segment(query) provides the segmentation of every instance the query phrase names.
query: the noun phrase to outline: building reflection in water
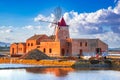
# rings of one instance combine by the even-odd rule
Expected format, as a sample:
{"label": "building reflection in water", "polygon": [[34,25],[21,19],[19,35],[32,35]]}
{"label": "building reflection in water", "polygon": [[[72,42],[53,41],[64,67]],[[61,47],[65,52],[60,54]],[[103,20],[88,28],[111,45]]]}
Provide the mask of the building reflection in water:
{"label": "building reflection in water", "polygon": [[72,68],[27,68],[26,71],[30,73],[34,73],[39,74],[37,73],[44,74],[49,73],[53,74],[57,77],[60,77],[67,76],[69,72],[73,72],[75,70]]}
{"label": "building reflection in water", "polygon": [[25,70],[29,73],[42,74],[47,74],[48,73],[53,74],[57,77],[64,77],[68,75],[68,73],[72,72],[81,71],[85,71],[88,70],[86,71],[93,70],[113,70],[120,71],[120,68],[114,68],[116,69],[112,68],[74,68],[76,69],[72,68],[28,68]]}

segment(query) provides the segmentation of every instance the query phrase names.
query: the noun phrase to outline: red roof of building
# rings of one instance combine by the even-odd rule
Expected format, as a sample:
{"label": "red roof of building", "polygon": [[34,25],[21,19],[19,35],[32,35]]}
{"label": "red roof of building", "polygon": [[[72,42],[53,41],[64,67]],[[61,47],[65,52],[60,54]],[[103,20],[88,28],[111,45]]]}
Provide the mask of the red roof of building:
{"label": "red roof of building", "polygon": [[48,35],[43,34],[37,35],[36,33],[35,35],[27,39],[28,40],[36,40],[44,36],[48,37],[46,36]]}
{"label": "red roof of building", "polygon": [[67,26],[65,21],[63,17],[62,18],[60,22],[58,22],[58,26]]}

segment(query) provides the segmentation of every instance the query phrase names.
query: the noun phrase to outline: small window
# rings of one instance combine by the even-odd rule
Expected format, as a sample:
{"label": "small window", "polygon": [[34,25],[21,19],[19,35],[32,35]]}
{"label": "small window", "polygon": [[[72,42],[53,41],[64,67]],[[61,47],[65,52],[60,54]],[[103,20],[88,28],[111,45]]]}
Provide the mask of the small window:
{"label": "small window", "polygon": [[87,42],[85,42],[85,46],[87,47]]}
{"label": "small window", "polygon": [[50,53],[52,53],[52,49],[50,47],[49,52]]}
{"label": "small window", "polygon": [[29,42],[28,45],[29,46],[30,46]]}
{"label": "small window", "polygon": [[46,51],[45,47],[43,50],[44,54]]}
{"label": "small window", "polygon": [[67,44],[68,48],[70,45],[70,43],[68,41]]}
{"label": "small window", "polygon": [[33,43],[31,43],[31,46],[33,46]]}
{"label": "small window", "polygon": [[80,42],[80,48],[82,46],[82,42]]}
{"label": "small window", "polygon": [[37,46],[37,48],[40,48],[40,46]]}
{"label": "small window", "polygon": [[67,53],[69,53],[69,50],[67,48]]}

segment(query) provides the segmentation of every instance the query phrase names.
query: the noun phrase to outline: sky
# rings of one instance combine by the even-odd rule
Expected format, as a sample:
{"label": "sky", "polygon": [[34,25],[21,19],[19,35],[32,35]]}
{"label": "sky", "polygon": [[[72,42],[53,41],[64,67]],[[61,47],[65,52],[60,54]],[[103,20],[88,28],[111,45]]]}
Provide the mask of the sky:
{"label": "sky", "polygon": [[54,30],[54,28],[53,26],[52,28],[50,23],[43,22],[39,22],[40,19],[44,20],[53,22],[53,21],[55,17],[54,13],[54,9],[57,7],[61,7],[62,11],[61,13],[65,20],[68,25],[69,25],[70,35],[71,38],[89,38],[91,39],[96,38],[94,39],[98,38],[108,44],[109,48],[120,48],[120,4],[120,0],[0,0],[0,42],[14,43],[15,42],[25,42],[27,38],[28,38],[34,35],[35,34],[47,34],[48,36],[53,34]]}

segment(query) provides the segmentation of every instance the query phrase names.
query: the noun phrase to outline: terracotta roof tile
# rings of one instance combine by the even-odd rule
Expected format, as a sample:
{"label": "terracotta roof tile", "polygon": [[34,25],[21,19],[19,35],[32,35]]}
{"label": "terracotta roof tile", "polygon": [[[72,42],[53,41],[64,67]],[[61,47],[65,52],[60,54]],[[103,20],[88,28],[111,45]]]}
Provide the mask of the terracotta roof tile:
{"label": "terracotta roof tile", "polygon": [[18,44],[27,45],[25,44],[27,43],[21,42]]}
{"label": "terracotta roof tile", "polygon": [[48,36],[44,34],[40,34],[42,35],[35,35],[27,39],[28,40],[36,40],[44,36]]}

